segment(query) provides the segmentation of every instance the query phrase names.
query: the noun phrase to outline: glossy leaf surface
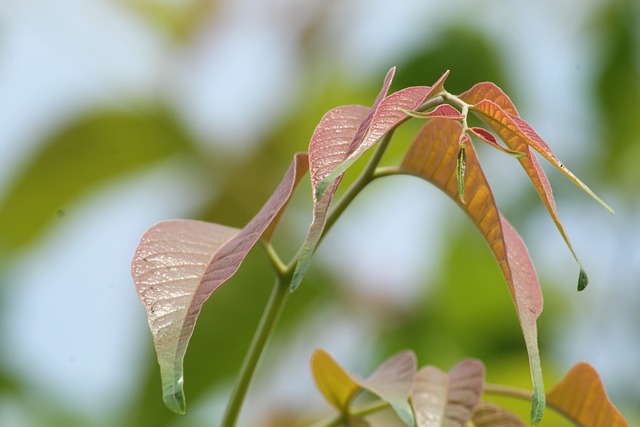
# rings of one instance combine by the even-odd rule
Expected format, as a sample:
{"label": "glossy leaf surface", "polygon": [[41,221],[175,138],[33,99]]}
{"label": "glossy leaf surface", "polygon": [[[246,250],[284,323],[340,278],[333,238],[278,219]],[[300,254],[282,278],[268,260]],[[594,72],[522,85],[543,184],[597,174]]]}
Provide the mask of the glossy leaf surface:
{"label": "glossy leaf surface", "polygon": [[525,427],[525,424],[517,416],[498,405],[481,401],[475,409],[472,416],[473,427]]}
{"label": "glossy leaf surface", "polygon": [[499,212],[493,195],[479,163],[473,144],[468,144],[466,150],[465,205],[459,200],[456,173],[456,164],[459,147],[459,139],[462,128],[459,123],[445,119],[431,119],[422,129],[412,144],[400,166],[403,171],[420,177],[427,180],[448,194],[470,217],[479,229],[494,255],[500,267],[514,302],[525,340],[529,358],[534,389],[534,396],[532,404],[532,421],[536,424],[540,421],[544,409],[545,399],[537,340],[537,331],[536,320],[542,310],[543,300],[536,273],[525,246],[518,234],[508,222]]}
{"label": "glossy leaf surface", "polygon": [[628,425],[621,414],[609,399],[598,374],[592,366],[584,362],[580,362],[572,367],[563,380],[554,387],[547,395],[547,400],[549,405],[566,416],[578,426],[583,427],[627,427]]}
{"label": "glossy leaf surface", "polygon": [[579,291],[584,289],[588,282],[587,276],[577,255],[560,220],[550,184],[531,148],[537,151],[579,187],[601,204],[609,211],[613,213],[612,209],[607,205],[568,169],[564,165],[555,155],[543,139],[531,128],[529,124],[520,118],[515,107],[507,96],[498,87],[491,83],[482,83],[473,87],[468,91],[460,95],[459,98],[472,105],[470,109],[492,128],[512,151],[524,153],[519,160],[535,187],[553,220],[581,269],[578,286]]}
{"label": "glossy leaf surface", "polygon": [[343,161],[347,154],[349,147],[361,124],[366,118],[369,111],[367,107],[355,105],[337,107],[326,113],[313,133],[309,147],[309,166],[313,195],[313,218],[306,238],[303,244],[295,271],[291,286],[292,290],[296,289],[306,272],[325,225],[329,208],[340,179],[333,181],[326,191],[322,199],[317,198],[316,191],[320,182]]}
{"label": "glossy leaf surface", "polygon": [[240,231],[219,225],[187,220],[162,222],[148,230],[143,236],[132,261],[132,274],[138,294],[146,310],[161,370],[164,400],[168,407],[176,412],[183,413],[185,409],[183,386],[183,359],[198,316],[204,303],[217,288],[235,274],[247,254],[261,237],[270,238],[274,224],[280,216],[298,182],[307,170],[307,154],[298,153],[294,158],[281,183],[259,213]]}
{"label": "glossy leaf surface", "polygon": [[391,82],[388,73],[385,86],[371,109],[369,115],[356,135],[349,148],[346,159],[327,176],[323,180],[317,188],[318,197],[321,198],[326,188],[334,180],[344,172],[369,149],[373,146],[388,133],[410,117],[406,112],[415,110],[423,103],[429,99],[437,96],[442,92],[444,83],[449,73],[447,72],[432,86],[415,86],[406,88],[394,93],[383,99],[379,97],[385,93]]}
{"label": "glossy leaf surface", "polygon": [[423,368],[417,373],[411,396],[413,406],[418,427],[464,427],[471,418],[473,410],[479,401],[484,385],[484,367],[481,362],[474,360],[466,360],[455,366],[448,375],[435,367],[429,366]]}

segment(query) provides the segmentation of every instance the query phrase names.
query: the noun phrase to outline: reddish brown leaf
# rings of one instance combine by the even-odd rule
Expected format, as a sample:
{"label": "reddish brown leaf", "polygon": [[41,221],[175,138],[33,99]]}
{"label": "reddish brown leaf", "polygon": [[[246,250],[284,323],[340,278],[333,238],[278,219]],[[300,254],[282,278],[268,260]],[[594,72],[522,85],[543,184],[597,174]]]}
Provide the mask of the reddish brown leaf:
{"label": "reddish brown leaf", "polygon": [[613,213],[612,209],[607,205],[568,169],[564,165],[555,155],[550,148],[535,131],[531,128],[529,124],[520,118],[515,108],[507,95],[496,86],[490,83],[480,83],[458,97],[471,106],[471,110],[490,126],[495,131],[511,150],[524,153],[519,160],[531,180],[544,203],[555,224],[580,267],[580,275],[577,288],[582,291],[589,281],[578,257],[572,246],[559,217],[550,184],[531,148],[536,150],[580,188],[606,208],[609,212]]}
{"label": "reddish brown leaf", "polygon": [[492,147],[498,149],[498,150],[516,157],[519,158],[525,155],[525,153],[520,152],[504,148],[503,146],[498,143],[494,135],[490,132],[482,128],[476,127],[468,128],[468,132],[477,137],[488,144]]}
{"label": "reddish brown leaf", "polygon": [[465,187],[468,201],[464,204],[459,200],[456,173],[456,163],[462,126],[458,123],[447,119],[434,119],[427,122],[410,147],[401,165],[403,171],[426,179],[448,194],[471,218],[480,230],[499,264],[512,296],[523,332],[529,357],[534,388],[532,419],[534,423],[538,423],[543,413],[545,399],[537,340],[536,320],[542,310],[543,301],[536,273],[523,242],[511,225],[499,213],[493,195],[479,163],[473,144],[467,144]]}
{"label": "reddish brown leaf", "polygon": [[472,418],[473,427],[525,427],[525,424],[517,416],[503,408],[493,403],[481,402],[475,409]]}
{"label": "reddish brown leaf", "polygon": [[463,120],[465,117],[455,108],[448,104],[441,104],[432,110],[427,112],[416,111],[408,110],[402,110],[406,115],[417,118],[423,118],[427,119],[432,118],[446,118],[456,120]]}
{"label": "reddish brown leaf", "polygon": [[609,399],[597,372],[592,366],[584,362],[579,362],[569,371],[563,380],[554,387],[547,395],[548,405],[563,414],[580,427],[629,427],[620,412],[616,408]]}
{"label": "reddish brown leaf", "polygon": [[427,366],[418,371],[411,394],[411,399],[414,409],[417,427],[464,427],[471,418],[474,408],[479,401],[484,385],[484,366],[478,360],[466,360],[457,365],[447,374],[432,366]]}
{"label": "reddish brown leaf", "polygon": [[307,155],[299,152],[294,158],[281,183],[262,209],[242,231],[223,226],[196,221],[168,221],[153,226],[144,234],[132,260],[132,276],[136,286],[136,290],[146,310],[161,371],[164,400],[168,407],[176,412],[183,413],[186,407],[183,390],[183,361],[187,346],[203,304],[214,291],[235,273],[250,250],[261,237],[270,238],[274,227],[299,181],[307,169]]}

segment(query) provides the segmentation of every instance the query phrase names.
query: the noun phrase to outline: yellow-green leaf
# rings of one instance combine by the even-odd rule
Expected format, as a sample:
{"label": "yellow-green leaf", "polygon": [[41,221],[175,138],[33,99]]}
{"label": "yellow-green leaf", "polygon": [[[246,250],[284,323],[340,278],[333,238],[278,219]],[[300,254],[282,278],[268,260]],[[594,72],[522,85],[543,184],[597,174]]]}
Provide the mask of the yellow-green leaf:
{"label": "yellow-green leaf", "polygon": [[355,381],[351,375],[340,367],[330,355],[320,348],[314,351],[311,360],[311,366],[313,377],[318,388],[328,402],[341,413],[346,414],[350,403],[361,388],[359,383]]}

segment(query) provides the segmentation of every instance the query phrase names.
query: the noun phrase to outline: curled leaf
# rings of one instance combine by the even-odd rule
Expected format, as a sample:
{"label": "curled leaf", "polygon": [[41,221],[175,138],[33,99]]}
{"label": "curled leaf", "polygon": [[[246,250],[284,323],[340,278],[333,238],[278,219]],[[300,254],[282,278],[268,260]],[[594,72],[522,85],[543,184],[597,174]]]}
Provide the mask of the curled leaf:
{"label": "curled leaf", "polygon": [[297,153],[281,183],[259,213],[241,230],[198,221],[182,220],[162,222],[150,228],[142,237],[132,261],[132,275],[138,295],[146,310],[160,367],[164,401],[170,409],[178,413],[185,413],[185,401],[183,389],[183,361],[187,346],[203,304],[216,289],[233,276],[250,250],[261,237],[270,238],[273,228],[301,178],[307,171],[307,153]]}
{"label": "curled leaf", "polygon": [[418,371],[411,394],[411,398],[418,427],[464,427],[471,418],[473,410],[478,403],[484,386],[484,366],[478,360],[466,360],[457,365],[447,374],[432,366],[424,367]]}
{"label": "curled leaf", "polygon": [[561,382],[556,385],[547,395],[548,404],[571,420],[579,427],[629,427],[621,414],[609,399],[597,372],[592,366],[585,362],[580,362],[573,366]]}
{"label": "curled leaf", "polygon": [[560,220],[550,184],[531,148],[538,152],[580,188],[606,208],[612,215],[614,211],[570,171],[564,165],[555,155],[543,139],[531,128],[529,124],[520,118],[515,107],[506,94],[492,83],[480,83],[458,97],[465,102],[471,104],[471,111],[488,124],[500,137],[511,150],[524,153],[519,160],[535,187],[553,220],[580,268],[580,273],[578,289],[582,291],[587,285],[588,281],[587,276],[577,255]]}
{"label": "curled leaf", "polygon": [[525,153],[508,149],[499,144],[496,139],[492,133],[482,128],[476,127],[468,128],[468,132],[477,137],[488,144],[492,147],[497,149],[505,153],[513,156],[517,158],[524,157]]}
{"label": "curled leaf", "polygon": [[456,167],[456,171],[458,187],[458,196],[461,202],[465,204],[464,193],[465,188],[464,186],[464,182],[466,166],[466,157],[465,148],[463,144],[459,149],[457,158]]}
{"label": "curled leaf", "polygon": [[463,204],[459,199],[456,175],[456,165],[461,125],[454,121],[443,119],[433,119],[426,123],[407,152],[400,167],[402,171],[426,179],[454,199],[479,228],[495,257],[500,267],[515,305],[527,348],[534,388],[532,406],[532,423],[537,424],[541,419],[545,404],[544,388],[537,339],[537,331],[536,320],[542,310],[543,300],[536,273],[525,246],[518,234],[508,222],[499,212],[489,185],[483,172],[472,144],[466,146],[466,176],[464,182],[467,202]]}
{"label": "curled leaf", "polygon": [[456,120],[464,120],[465,117],[455,108],[448,104],[441,104],[432,110],[427,112],[408,110],[402,110],[405,114],[411,117],[418,118],[426,119],[435,118],[446,118]]}

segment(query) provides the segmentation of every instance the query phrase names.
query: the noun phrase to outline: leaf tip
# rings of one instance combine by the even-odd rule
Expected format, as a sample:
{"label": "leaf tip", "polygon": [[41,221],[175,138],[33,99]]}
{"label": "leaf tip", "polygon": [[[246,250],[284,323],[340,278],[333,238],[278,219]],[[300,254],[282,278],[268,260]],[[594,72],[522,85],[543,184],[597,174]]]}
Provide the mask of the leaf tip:
{"label": "leaf tip", "polygon": [[541,422],[546,404],[546,398],[544,392],[534,392],[532,397],[531,416],[531,422],[533,426],[537,425]]}
{"label": "leaf tip", "polygon": [[183,379],[181,376],[176,382],[173,387],[165,391],[163,398],[166,406],[173,412],[181,415],[186,413],[186,405],[184,393],[183,388]]}
{"label": "leaf tip", "polygon": [[577,289],[579,291],[583,291],[587,286],[589,282],[588,276],[585,271],[581,267],[578,280]]}

